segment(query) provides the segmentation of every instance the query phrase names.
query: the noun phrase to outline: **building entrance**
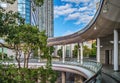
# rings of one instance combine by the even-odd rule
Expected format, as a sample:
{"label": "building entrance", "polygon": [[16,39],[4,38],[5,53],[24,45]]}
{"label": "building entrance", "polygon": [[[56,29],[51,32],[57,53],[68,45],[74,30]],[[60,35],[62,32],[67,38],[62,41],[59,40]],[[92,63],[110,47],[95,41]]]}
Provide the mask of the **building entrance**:
{"label": "building entrance", "polygon": [[105,64],[109,64],[109,50],[105,50]]}

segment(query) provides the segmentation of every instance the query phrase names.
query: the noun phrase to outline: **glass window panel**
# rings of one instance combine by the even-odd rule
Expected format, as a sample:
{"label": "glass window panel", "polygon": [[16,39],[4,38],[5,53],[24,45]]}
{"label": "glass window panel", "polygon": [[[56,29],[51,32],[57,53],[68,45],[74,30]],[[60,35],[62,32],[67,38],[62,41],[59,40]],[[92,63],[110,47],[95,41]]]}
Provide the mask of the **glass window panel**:
{"label": "glass window panel", "polygon": [[25,14],[25,12],[23,11],[17,11],[21,14]]}
{"label": "glass window panel", "polygon": [[18,4],[18,8],[25,9],[25,5],[23,4]]}
{"label": "glass window panel", "polygon": [[27,10],[25,11],[30,13],[30,9],[25,9]]}
{"label": "glass window panel", "polygon": [[18,0],[18,3],[25,3],[25,0]]}
{"label": "glass window panel", "polygon": [[25,6],[27,7],[25,8],[30,10],[30,6]]}
{"label": "glass window panel", "polygon": [[28,20],[26,20],[26,23],[30,24],[30,21]]}
{"label": "glass window panel", "polygon": [[25,5],[23,4],[18,4],[18,11],[24,13],[25,15]]}
{"label": "glass window panel", "polygon": [[23,18],[25,18],[25,14],[21,14],[19,15]]}
{"label": "glass window panel", "polygon": [[26,12],[27,17],[29,15],[30,17],[30,12]]}

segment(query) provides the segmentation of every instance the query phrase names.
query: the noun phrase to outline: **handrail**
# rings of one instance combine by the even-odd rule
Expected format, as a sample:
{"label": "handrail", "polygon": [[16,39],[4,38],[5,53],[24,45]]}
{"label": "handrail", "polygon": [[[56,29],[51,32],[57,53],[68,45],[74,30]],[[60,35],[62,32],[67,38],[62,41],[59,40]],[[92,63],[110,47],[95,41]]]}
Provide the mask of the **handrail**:
{"label": "handrail", "polygon": [[96,74],[94,75],[90,78],[83,82],[86,83],[91,83],[92,81],[96,81],[96,77],[101,74],[102,66],[101,67],[97,72],[98,73],[94,73]]}
{"label": "handrail", "polygon": [[[65,65],[76,66],[84,68],[92,72],[93,72],[93,76],[88,78],[86,78],[88,79],[83,82],[86,83],[91,83],[91,81],[96,80],[97,76],[101,73],[102,65],[102,64],[92,60],[89,60],[85,59],[87,60],[82,60],[79,62],[76,61],[78,60],[70,61],[72,60],[66,61],[62,62],[64,61],[52,61],[52,64],[56,64]],[[34,63],[30,65],[32,66],[30,67],[35,66],[33,67],[38,67],[41,65],[39,64],[45,63],[46,63],[46,61],[42,61],[40,62],[35,62],[35,65]],[[17,61],[13,62],[13,64],[17,63],[15,62]],[[8,64],[6,63],[2,62],[5,64]],[[9,62],[8,62],[9,64],[11,63]],[[37,58],[36,60],[38,60]],[[30,63],[31,63],[31,62],[30,61]],[[44,65],[45,65],[46,64],[44,64]]]}
{"label": "handrail", "polygon": [[[74,61],[73,62],[69,61],[65,61],[64,63],[61,61],[55,62],[57,61],[53,61],[52,64],[64,64],[62,65],[66,64],[64,65],[70,65],[82,67],[90,71],[94,72],[94,75],[83,82],[86,83],[91,83],[92,81],[96,81],[98,75],[99,76],[101,74],[102,64],[98,62],[91,60],[93,61],[89,60],[83,60],[81,64],[81,60],[80,62]],[[42,61],[41,63],[43,63]]]}

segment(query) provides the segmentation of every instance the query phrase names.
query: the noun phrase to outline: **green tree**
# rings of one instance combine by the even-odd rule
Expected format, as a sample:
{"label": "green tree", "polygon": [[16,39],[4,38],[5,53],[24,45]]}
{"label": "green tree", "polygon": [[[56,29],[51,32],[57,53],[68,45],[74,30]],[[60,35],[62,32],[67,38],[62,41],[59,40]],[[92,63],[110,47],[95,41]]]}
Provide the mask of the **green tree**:
{"label": "green tree", "polygon": [[96,55],[96,42],[94,42],[93,41],[92,46],[90,57],[95,57]]}
{"label": "green tree", "polygon": [[[16,59],[18,62],[19,68],[20,66],[20,61],[21,51],[24,51],[24,54],[26,58],[24,58],[25,63],[24,63],[27,68],[28,64],[27,66],[28,60],[28,58],[32,52],[32,50],[36,48],[36,46],[32,44],[34,44],[36,44],[35,40],[36,42],[37,37],[36,39],[37,35],[36,37],[37,34],[40,35],[40,33],[36,27],[30,25],[26,25],[24,24],[24,20],[20,15],[19,13],[15,12],[15,13],[12,11],[7,11],[9,12],[5,11],[1,6],[0,11],[0,37],[6,41],[7,45],[6,45],[2,43],[0,43],[1,46],[4,47],[11,49],[14,49],[16,53]],[[34,0],[35,4],[38,6],[42,5],[43,4],[43,0]],[[16,1],[14,0],[7,0],[7,3],[12,4]],[[6,0],[3,0],[1,1],[6,3]],[[28,30],[28,34],[27,31],[24,30]],[[39,38],[38,40],[37,42],[39,42]],[[30,43],[32,42],[32,43],[31,45]],[[31,35],[34,34],[36,35]],[[40,36],[38,36],[39,37],[40,39]],[[29,52],[28,50],[29,48]],[[36,32],[38,33],[35,33]]]}
{"label": "green tree", "polygon": [[89,47],[85,45],[84,47],[83,45],[83,55],[87,57],[89,57],[90,53],[91,55],[91,50],[92,49],[88,48]]}
{"label": "green tree", "polygon": [[62,49],[59,49],[57,52],[57,54],[58,56],[62,57]]}
{"label": "green tree", "polygon": [[78,44],[74,46],[73,55],[74,58],[76,58],[78,54],[79,45]]}
{"label": "green tree", "polygon": [[[32,77],[36,77],[29,74],[33,72],[30,72],[29,71],[28,66],[29,58],[31,54],[36,48],[40,49],[40,53],[43,54],[44,57],[47,58],[47,61],[45,69],[42,67],[40,68],[40,72],[41,78],[40,76],[41,83],[46,83],[48,80],[50,83],[54,83],[56,78],[55,72],[52,70],[51,65],[52,67],[51,60],[51,54],[53,51],[53,47],[48,47],[47,44],[47,36],[45,35],[45,31],[41,32],[40,32],[36,26],[32,26],[24,23],[24,19],[22,18],[21,18],[20,14],[15,12],[15,13],[11,11],[5,13],[3,8],[0,8],[0,37],[5,40],[6,43],[0,43],[0,46],[5,47],[11,49],[13,49],[16,53],[16,55],[15,56],[18,63],[19,68],[17,71],[17,68],[12,66],[12,72],[5,70],[4,73],[5,78],[2,80],[9,79],[8,80],[8,82],[3,82],[1,83],[6,83],[10,82],[9,80],[10,79],[13,79],[13,81],[17,81],[18,82],[12,82],[10,83],[21,83],[21,81],[24,81],[22,83],[36,83],[29,80],[31,79],[32,80],[37,78],[28,78],[29,76]],[[20,61],[20,57],[22,52],[24,52],[24,68],[21,68]],[[42,5],[43,0],[34,0],[36,5]],[[7,3],[9,3],[13,4],[15,0],[7,0]],[[33,74],[36,75],[36,74],[34,71]],[[25,78],[22,80],[21,76],[22,77]],[[1,76],[3,75],[2,73]],[[2,77],[0,78],[2,79]],[[44,78],[45,76],[45,80]],[[20,81],[18,81],[19,79]],[[38,3],[39,2],[41,3]],[[9,71],[9,68],[8,69]],[[37,72],[38,74],[38,71]],[[43,72],[44,71],[46,72]]]}

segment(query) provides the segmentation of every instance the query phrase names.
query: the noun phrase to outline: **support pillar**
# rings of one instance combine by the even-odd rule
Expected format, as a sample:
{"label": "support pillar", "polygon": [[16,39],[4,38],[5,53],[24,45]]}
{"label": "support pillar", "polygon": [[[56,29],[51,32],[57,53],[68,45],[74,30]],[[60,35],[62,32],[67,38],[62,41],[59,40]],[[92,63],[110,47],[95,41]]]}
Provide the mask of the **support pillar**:
{"label": "support pillar", "polygon": [[62,73],[61,77],[62,75],[62,83],[65,83],[66,79],[65,81],[66,78],[66,74],[65,76],[66,73],[64,72],[60,72]]}
{"label": "support pillar", "polygon": [[114,71],[118,71],[118,34],[117,30],[114,30]]}
{"label": "support pillar", "polygon": [[101,39],[97,38],[97,62],[100,62],[100,40]]}
{"label": "support pillar", "polygon": [[69,46],[69,57],[71,57],[71,43]]}
{"label": "support pillar", "polygon": [[79,47],[78,49],[77,60],[77,62],[80,62],[80,54],[79,56],[80,52],[79,54]]}
{"label": "support pillar", "polygon": [[65,45],[63,45],[62,52],[63,52],[62,55],[62,61],[64,64],[65,60]]}
{"label": "support pillar", "polygon": [[70,46],[71,58],[73,58],[73,48],[71,43]]}
{"label": "support pillar", "polygon": [[83,62],[83,43],[80,43],[80,50],[81,58],[80,56],[81,61],[81,65]]}

